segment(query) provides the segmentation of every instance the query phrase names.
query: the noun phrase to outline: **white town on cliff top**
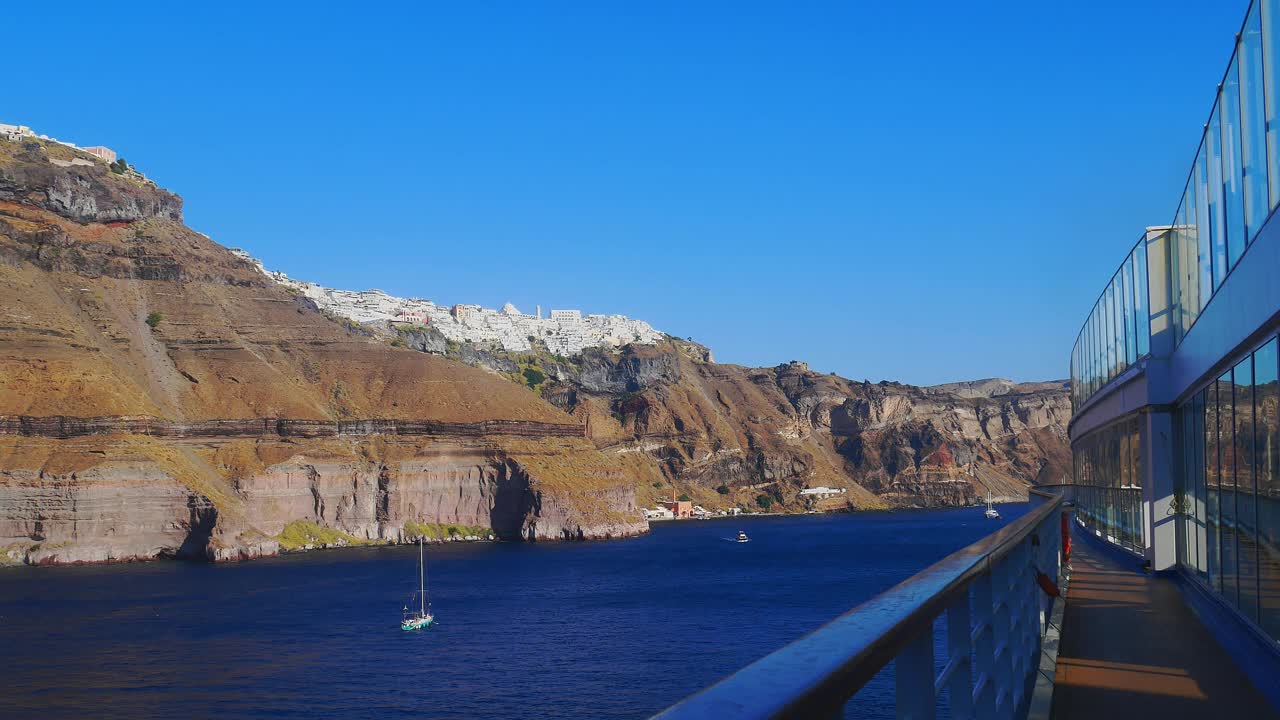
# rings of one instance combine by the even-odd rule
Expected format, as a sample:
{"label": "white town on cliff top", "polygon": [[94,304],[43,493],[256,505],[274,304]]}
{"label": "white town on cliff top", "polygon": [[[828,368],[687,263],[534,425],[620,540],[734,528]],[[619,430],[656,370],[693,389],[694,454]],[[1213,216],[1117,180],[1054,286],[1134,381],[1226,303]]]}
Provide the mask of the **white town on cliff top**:
{"label": "white town on cliff top", "polygon": [[312,300],[323,310],[358,323],[384,322],[434,327],[448,340],[496,346],[511,352],[526,352],[532,349],[531,339],[540,339],[551,353],[570,356],[592,347],[617,347],[628,344],[654,344],[664,336],[646,322],[619,315],[589,314],[585,316],[578,310],[551,310],[550,316],[543,319],[540,306],[534,315],[521,312],[509,302],[500,310],[473,305],[438,305],[429,300],[396,297],[379,290],[353,291],[328,288],[314,283],[292,279],[283,273],[267,270],[262,263],[242,249],[232,248],[231,253],[251,263],[276,282]]}

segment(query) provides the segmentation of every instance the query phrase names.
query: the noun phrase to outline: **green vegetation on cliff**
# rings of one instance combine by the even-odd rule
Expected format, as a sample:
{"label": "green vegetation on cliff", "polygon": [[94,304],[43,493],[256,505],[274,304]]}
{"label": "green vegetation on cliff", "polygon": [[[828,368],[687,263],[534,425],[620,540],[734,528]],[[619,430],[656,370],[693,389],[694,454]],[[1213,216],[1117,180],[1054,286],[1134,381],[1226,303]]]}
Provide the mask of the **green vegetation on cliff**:
{"label": "green vegetation on cliff", "polygon": [[545,381],[546,377],[545,373],[536,367],[526,367],[522,373],[527,385],[532,389],[536,389]]}
{"label": "green vegetation on cliff", "polygon": [[316,547],[323,546],[344,546],[370,544],[368,540],[361,539],[339,530],[322,526],[312,521],[298,520],[288,524],[276,538],[281,548],[285,550],[295,550],[302,549],[308,546]]}
{"label": "green vegetation on cliff", "polygon": [[459,538],[469,536],[485,538],[493,533],[492,529],[487,527],[456,524],[422,523],[406,521],[404,525],[404,531],[407,538],[415,539],[419,537],[427,539],[445,539],[451,537]]}

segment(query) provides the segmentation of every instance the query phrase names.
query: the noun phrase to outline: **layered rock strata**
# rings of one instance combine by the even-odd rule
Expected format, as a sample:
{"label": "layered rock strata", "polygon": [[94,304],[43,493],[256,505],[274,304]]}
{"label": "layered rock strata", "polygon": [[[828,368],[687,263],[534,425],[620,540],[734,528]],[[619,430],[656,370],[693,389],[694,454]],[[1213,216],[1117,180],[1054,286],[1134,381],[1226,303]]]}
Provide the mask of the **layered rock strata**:
{"label": "layered rock strata", "polygon": [[[1066,428],[1071,411],[1065,382],[1019,383],[994,379],[924,388],[890,382],[860,382],[816,372],[800,361],[763,369],[715,363],[706,347],[670,338],[654,347],[630,346],[617,352],[589,351],[568,361],[550,356],[512,355],[462,347],[442,350],[458,359],[523,381],[522,369],[532,367],[548,379],[537,387],[544,398],[578,417],[605,452],[641,454],[657,465],[664,483],[640,489],[645,503],[670,498],[672,486],[708,507],[740,506],[750,508],[931,507],[975,504],[988,494],[1007,501],[1025,497],[1028,485],[1055,482],[1070,474],[1071,459]],[[443,352],[426,329],[400,333],[402,341],[425,352]],[[801,489],[823,486],[846,490],[832,499],[801,495]]]}
{"label": "layered rock strata", "polygon": [[311,545],[324,546],[414,541],[422,524],[482,528],[505,540],[577,540],[627,536],[645,532],[631,488],[618,480],[619,468],[588,468],[574,479],[577,486],[568,493],[556,486],[558,479],[540,472],[536,454],[590,453],[583,440],[567,440],[562,448],[524,439],[507,446],[499,437],[486,444],[445,440],[253,441],[163,443],[143,436],[115,435],[94,442],[3,440],[0,447],[39,468],[0,472],[0,543],[10,563],[69,564],[136,560],[170,556],[233,560],[276,554],[291,526],[323,528]]}
{"label": "layered rock strata", "polygon": [[107,562],[170,556],[236,559],[307,547],[402,541],[419,534],[482,534],[514,539],[573,539],[645,533],[627,460],[603,455],[585,437],[581,422],[531,392],[487,371],[390,345],[361,329],[322,315],[311,302],[275,285],[250,264],[181,223],[181,198],[67,147],[29,139],[16,143],[0,140],[0,561],[35,563]]}

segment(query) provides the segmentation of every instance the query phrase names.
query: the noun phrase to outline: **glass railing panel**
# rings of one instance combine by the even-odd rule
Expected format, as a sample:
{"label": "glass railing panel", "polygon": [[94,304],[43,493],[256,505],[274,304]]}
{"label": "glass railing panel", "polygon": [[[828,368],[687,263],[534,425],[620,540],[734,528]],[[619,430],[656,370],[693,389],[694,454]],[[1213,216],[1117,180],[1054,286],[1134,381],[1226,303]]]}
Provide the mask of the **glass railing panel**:
{"label": "glass railing panel", "polygon": [[1144,239],[1133,252],[1134,282],[1134,296],[1136,304],[1134,313],[1137,318],[1138,327],[1136,332],[1138,344],[1138,357],[1142,358],[1151,353],[1151,299],[1148,295],[1147,268],[1147,244]]}
{"label": "glass railing panel", "polygon": [[1180,338],[1183,330],[1187,288],[1186,248],[1192,243],[1187,218],[1190,206],[1187,201],[1188,191],[1184,191],[1184,198],[1175,216],[1175,223],[1169,235],[1169,273],[1172,328],[1176,338]]}
{"label": "glass railing panel", "polygon": [[1108,284],[1105,293],[1104,313],[1106,325],[1106,334],[1105,339],[1107,355],[1107,371],[1106,378],[1108,382],[1116,376],[1119,359],[1117,352],[1118,346],[1116,340],[1118,333],[1116,326],[1116,318],[1114,282]]}
{"label": "glass railing panel", "polygon": [[1125,345],[1126,365],[1131,365],[1136,362],[1138,357],[1137,346],[1137,325],[1135,295],[1134,264],[1132,254],[1125,264],[1121,275],[1123,286],[1122,296],[1124,308],[1125,332]]}
{"label": "glass railing panel", "polygon": [[1280,49],[1275,44],[1280,41],[1280,0],[1263,0],[1253,3],[1261,9],[1259,20],[1262,38],[1263,75],[1266,139],[1268,175],[1270,179],[1268,196],[1269,206],[1273,208],[1280,203],[1280,117],[1277,112],[1280,107]]}
{"label": "glass railing panel", "polygon": [[1222,163],[1222,151],[1221,105],[1217,103],[1212,114],[1206,140],[1207,150],[1209,209],[1212,238],[1212,287],[1216,290],[1225,278],[1227,263],[1227,245],[1226,216],[1224,210]]}
{"label": "glass railing panel", "polygon": [[1209,154],[1206,146],[1207,132],[1202,141],[1193,170],[1198,245],[1196,255],[1196,266],[1199,272],[1194,284],[1194,316],[1198,314],[1206,305],[1212,289],[1212,265],[1211,261],[1213,236],[1212,215],[1209,209],[1210,196],[1209,187]]}
{"label": "glass railing panel", "polygon": [[1268,217],[1269,209],[1266,146],[1266,114],[1264,94],[1263,47],[1260,4],[1255,2],[1251,8],[1238,44],[1237,54],[1239,67],[1241,141],[1243,161],[1243,180],[1246,238],[1251,241]]}
{"label": "glass railing panel", "polygon": [[1077,337],[1071,356],[1072,399],[1076,406],[1083,404],[1097,391],[1149,354],[1151,328],[1147,248],[1145,235],[1124,260],[1104,289]]}
{"label": "glass railing panel", "polygon": [[1238,64],[1234,59],[1230,66],[1220,94],[1220,105],[1222,109],[1221,126],[1224,219],[1226,231],[1227,258],[1226,273],[1231,269],[1242,254],[1246,244],[1240,116],[1240,89]]}

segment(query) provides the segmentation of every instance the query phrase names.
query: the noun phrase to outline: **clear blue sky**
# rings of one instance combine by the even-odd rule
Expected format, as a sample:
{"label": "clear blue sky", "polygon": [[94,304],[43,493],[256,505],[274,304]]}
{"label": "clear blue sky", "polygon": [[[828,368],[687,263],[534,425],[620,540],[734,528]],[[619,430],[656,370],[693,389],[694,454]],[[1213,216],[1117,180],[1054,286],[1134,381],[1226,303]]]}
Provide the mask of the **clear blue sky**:
{"label": "clear blue sky", "polygon": [[95,3],[60,11],[57,22],[10,26],[0,122],[17,122],[80,145],[107,144],[186,201],[187,222],[227,246],[242,246],[289,275],[351,290],[372,287],[436,300],[623,313],[710,345],[720,361],[765,366],[796,358],[852,378],[927,383],[996,376],[1027,380],[1065,377],[1073,338],[1093,300],[1144,226],[1169,222],[1246,7],[1246,0],[1084,0],[1068,3],[918,1],[909,2],[752,3],[742,2],[539,2],[310,6]]}

